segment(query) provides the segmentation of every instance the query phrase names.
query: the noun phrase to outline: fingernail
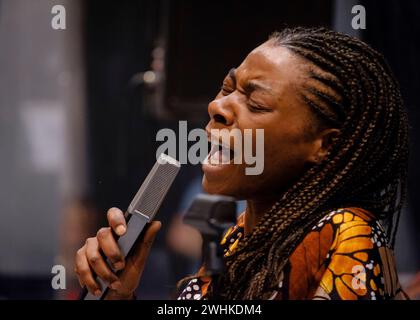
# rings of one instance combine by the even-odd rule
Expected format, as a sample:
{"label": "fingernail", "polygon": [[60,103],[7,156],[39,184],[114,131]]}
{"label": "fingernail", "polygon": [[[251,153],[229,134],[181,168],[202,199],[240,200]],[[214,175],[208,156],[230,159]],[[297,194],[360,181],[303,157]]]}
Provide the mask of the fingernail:
{"label": "fingernail", "polygon": [[125,226],[121,225],[120,225],[116,227],[116,231],[117,235],[118,235],[120,236],[124,234],[126,230]]}
{"label": "fingernail", "polygon": [[96,296],[100,296],[101,294],[101,292],[98,288],[96,291],[95,289],[94,295]]}
{"label": "fingernail", "polygon": [[121,282],[117,280],[118,281],[115,281],[109,285],[110,288],[114,290],[118,290],[121,286]]}
{"label": "fingernail", "polygon": [[120,270],[124,268],[124,263],[122,262],[116,262],[115,264],[114,262],[114,266],[113,264],[115,270]]}

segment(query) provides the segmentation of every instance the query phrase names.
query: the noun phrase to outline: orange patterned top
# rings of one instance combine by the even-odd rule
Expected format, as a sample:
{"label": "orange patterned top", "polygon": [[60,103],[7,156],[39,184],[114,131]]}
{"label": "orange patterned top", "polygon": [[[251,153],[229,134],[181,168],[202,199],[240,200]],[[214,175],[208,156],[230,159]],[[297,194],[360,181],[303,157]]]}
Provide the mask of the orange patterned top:
{"label": "orange patterned top", "polygon": [[[378,221],[367,211],[360,208],[351,207],[335,210],[329,213],[320,220],[305,237],[291,255],[287,264],[283,270],[277,290],[272,293],[271,299],[327,299],[354,300],[405,299],[406,297],[399,284],[393,253],[387,243],[387,237],[384,230]],[[202,266],[197,274],[196,278],[192,279],[177,299],[204,299],[209,285],[211,281],[211,277],[201,276],[206,272]],[[244,226],[244,212],[239,217],[236,225],[228,229],[221,242],[226,256],[232,253],[243,236]]]}

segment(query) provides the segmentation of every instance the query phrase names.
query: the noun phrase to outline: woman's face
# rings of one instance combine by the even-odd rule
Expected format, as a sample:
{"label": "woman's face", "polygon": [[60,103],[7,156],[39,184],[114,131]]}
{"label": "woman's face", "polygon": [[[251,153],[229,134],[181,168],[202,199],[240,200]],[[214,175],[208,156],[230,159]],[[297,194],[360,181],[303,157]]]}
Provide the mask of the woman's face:
{"label": "woman's face", "polygon": [[209,133],[213,129],[240,129],[242,133],[246,129],[252,129],[253,135],[253,151],[255,155],[255,129],[264,129],[264,169],[260,175],[245,175],[245,168],[250,165],[229,163],[213,165],[209,163],[203,165],[203,187],[207,192],[234,196],[240,199],[249,199],[260,196],[278,196],[280,192],[285,191],[296,179],[300,177],[308,166],[316,162],[316,153],[322,143],[315,134],[308,134],[314,125],[314,118],[310,109],[299,97],[299,91],[305,80],[305,76],[308,65],[298,57],[294,55],[286,48],[279,46],[274,46],[267,42],[251,52],[238,68],[231,70],[224,80],[222,89],[208,107],[210,119],[206,129]]}

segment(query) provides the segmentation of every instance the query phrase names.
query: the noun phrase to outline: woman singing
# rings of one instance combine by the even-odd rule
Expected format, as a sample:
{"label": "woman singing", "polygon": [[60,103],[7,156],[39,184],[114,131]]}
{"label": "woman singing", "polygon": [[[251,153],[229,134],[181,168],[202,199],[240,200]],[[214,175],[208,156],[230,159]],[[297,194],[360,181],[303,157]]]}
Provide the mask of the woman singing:
{"label": "woman singing", "polygon": [[[206,128],[209,133],[213,129],[264,129],[264,169],[261,175],[245,175],[246,164],[214,164],[210,161],[203,165],[203,187],[208,193],[228,195],[247,200],[246,210],[239,216],[237,225],[228,230],[221,242],[225,253],[225,272],[216,280],[208,276],[203,267],[194,275],[184,279],[179,299],[400,299],[406,297],[399,284],[393,256],[393,250],[400,212],[405,201],[408,152],[408,123],[398,84],[382,55],[358,39],[322,28],[314,29],[296,28],[273,34],[268,41],[252,51],[239,66],[230,70],[218,94],[208,107],[210,120]],[[110,284],[107,299],[130,299],[139,282],[152,241],[160,226],[159,222],[151,222],[142,242],[138,244],[134,254],[125,263],[110,228],[121,236],[126,228],[122,211],[114,208],[108,211],[109,227],[100,229],[95,237],[89,238],[76,255],[75,269],[81,284],[94,294],[100,290],[93,277],[93,272]],[[99,251],[108,257],[117,270],[125,269],[118,277],[106,265]]]}

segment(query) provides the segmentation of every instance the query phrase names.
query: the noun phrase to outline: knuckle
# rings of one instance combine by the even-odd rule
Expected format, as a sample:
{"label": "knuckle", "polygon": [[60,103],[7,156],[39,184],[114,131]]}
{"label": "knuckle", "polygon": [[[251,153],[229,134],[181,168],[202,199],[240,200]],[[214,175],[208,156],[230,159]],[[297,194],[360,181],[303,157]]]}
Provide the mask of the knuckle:
{"label": "knuckle", "polygon": [[108,236],[110,231],[110,228],[108,227],[102,227],[104,228],[100,228],[97,233],[97,238],[102,240]]}
{"label": "knuckle", "polygon": [[107,258],[111,260],[111,262],[113,262],[120,259],[120,254],[119,249],[114,246],[110,245],[112,246],[107,246],[107,247],[103,249],[105,254]]}
{"label": "knuckle", "polygon": [[109,209],[107,213],[108,220],[113,220],[117,218],[120,212],[119,208],[113,207]]}
{"label": "knuckle", "polygon": [[117,277],[110,273],[105,276],[107,282],[110,283],[114,282],[117,278]]}
{"label": "knuckle", "polygon": [[97,265],[98,263],[101,259],[100,255],[96,253],[95,253],[88,256],[88,260],[91,265]]}
{"label": "knuckle", "polygon": [[115,253],[114,258],[115,262],[124,262],[124,257],[122,253],[122,252],[119,251]]}
{"label": "knuckle", "polygon": [[108,209],[107,213],[107,217],[110,218],[113,214],[115,208],[113,207],[112,207]]}
{"label": "knuckle", "polygon": [[91,237],[89,238],[87,238],[85,242],[85,245],[88,246],[94,243],[95,242],[95,238]]}
{"label": "knuckle", "polygon": [[76,260],[80,259],[80,257],[82,257],[84,253],[84,252],[83,248],[79,248],[81,249],[78,249],[75,255]]}
{"label": "knuckle", "polygon": [[110,250],[108,249],[106,253],[107,258],[111,260],[112,263],[117,257],[117,255],[116,252],[114,250]]}
{"label": "knuckle", "polygon": [[86,278],[89,274],[90,272],[86,269],[79,268],[78,271],[77,275],[78,274],[81,278]]}
{"label": "knuckle", "polygon": [[113,252],[109,255],[109,259],[113,262],[112,263],[122,262],[123,260],[121,255],[117,252]]}

